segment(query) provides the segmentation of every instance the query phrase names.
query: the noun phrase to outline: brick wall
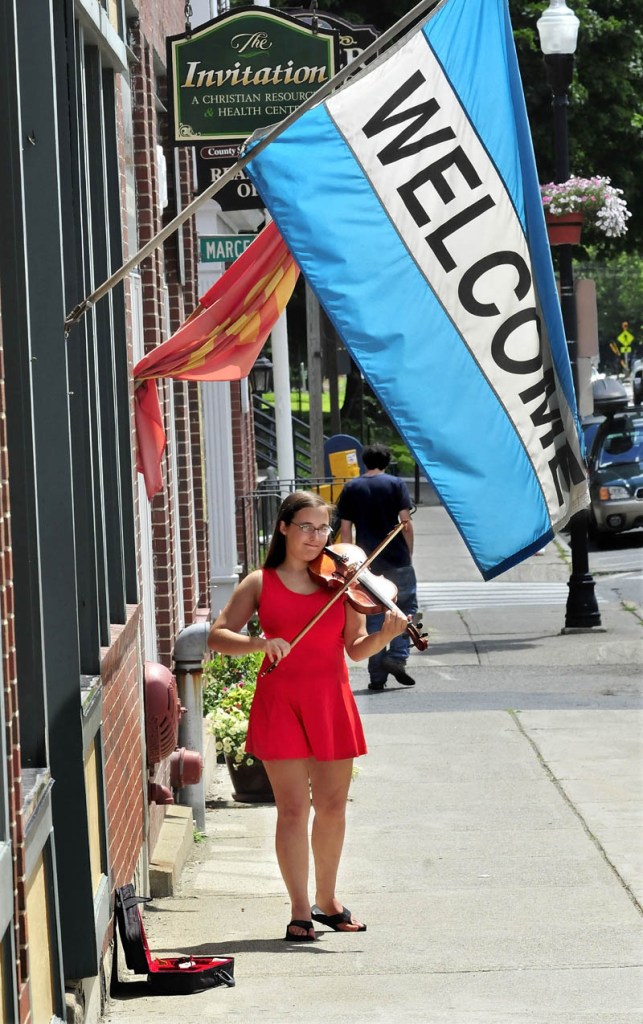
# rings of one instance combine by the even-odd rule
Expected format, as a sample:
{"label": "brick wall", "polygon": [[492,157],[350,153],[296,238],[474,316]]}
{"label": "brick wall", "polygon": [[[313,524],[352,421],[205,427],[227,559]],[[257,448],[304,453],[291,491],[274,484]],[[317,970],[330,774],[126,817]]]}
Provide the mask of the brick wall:
{"label": "brick wall", "polygon": [[[169,424],[169,402],[174,401],[176,451],[169,438],[164,463],[165,491],[155,497],[153,505],[153,537],[157,607],[157,638],[160,660],[171,667],[171,653],[180,624],[194,622],[200,607],[207,603],[207,537],[203,520],[203,478],[200,412],[196,384],[162,381],[158,388],[167,431]],[[167,119],[157,117],[155,94],[166,105],[167,79],[154,74],[154,48],[142,35],[148,25],[143,4],[140,23],[134,34],[134,50],[140,62],[132,79],[134,106],[134,139],[139,237],[141,247],[193,199],[191,153],[178,149],[178,178],[175,174],[175,152],[169,141]],[[154,348],[179,328],[198,303],[196,236],[193,223],[190,219],[142,264],[144,343],[146,352]],[[158,171],[155,154],[157,144],[163,145],[168,172],[168,206],[161,211],[158,199]],[[167,287],[169,320],[166,324],[162,298],[162,288]],[[182,595],[177,584],[177,573],[181,573]],[[173,30],[182,31],[182,21]],[[160,15],[152,7],[155,19]]]}
{"label": "brick wall", "polygon": [[[208,600],[208,550],[204,508],[201,419],[198,385],[183,381],[160,380],[157,387],[168,443],[162,466],[164,489],[151,502],[156,641],[159,661],[172,669],[172,652],[180,627],[193,623]],[[165,36],[183,32],[183,3],[145,1],[139,5],[140,19],[130,23],[130,42],[139,62],[132,70],[133,136],[138,237],[135,248],[141,248],[193,200],[191,152],[182,148],[176,151],[170,143],[166,116],[157,110],[158,100],[167,107],[167,80],[157,71],[165,61]],[[196,238],[193,221],[189,220],[141,265],[144,351],[155,349],[181,326],[198,303]],[[153,853],[164,817],[164,808],[151,803],[148,808],[148,850]],[[163,146],[167,171],[168,205],[160,209],[156,145]],[[146,771],[146,781],[169,786],[169,759]],[[122,836],[117,852],[125,879],[132,852]],[[122,811],[118,797],[119,777],[114,767],[110,804],[117,817]],[[174,416],[174,433],[170,429],[172,408]],[[120,692],[119,681],[114,682],[114,692]],[[135,249],[130,241],[130,257]]]}
{"label": "brick wall", "polygon": [[129,606],[125,625],[112,627],[111,645],[103,654],[101,662],[101,676],[103,687],[103,727],[105,792],[109,825],[109,858],[114,886],[124,884],[132,879],[144,841],[144,804],[145,766],[143,762],[139,685],[142,674],[139,638],[140,615],[138,606]]}
{"label": "brick wall", "polygon": [[[190,402],[190,389],[196,386],[186,381],[175,381],[172,385],[174,400],[175,429],[177,445],[174,470],[178,486],[178,508],[174,509],[178,527],[178,545],[183,584],[183,621],[188,624],[194,621],[202,603],[207,603],[207,591],[201,589],[195,523],[194,476],[201,473],[201,427],[199,406],[192,408]],[[198,303],[197,284],[196,233],[191,218],[164,243],[164,259],[166,280],[168,285],[170,320],[169,328],[172,333],[179,329]],[[163,223],[168,223],[192,200],[192,167],[191,154],[184,149],[176,150],[170,145],[167,120],[163,119],[159,125],[160,140],[164,147],[168,168],[178,165],[179,175],[168,174],[168,205],[163,214]],[[167,106],[167,79],[158,79],[158,87],[162,102]],[[196,416],[196,431],[192,432],[191,416]]]}
{"label": "brick wall", "polygon": [[166,37],[185,32],[184,8],[185,4],[179,0],[138,0],[136,4],[141,25],[141,31],[160,60],[161,64],[165,65],[166,55]]}

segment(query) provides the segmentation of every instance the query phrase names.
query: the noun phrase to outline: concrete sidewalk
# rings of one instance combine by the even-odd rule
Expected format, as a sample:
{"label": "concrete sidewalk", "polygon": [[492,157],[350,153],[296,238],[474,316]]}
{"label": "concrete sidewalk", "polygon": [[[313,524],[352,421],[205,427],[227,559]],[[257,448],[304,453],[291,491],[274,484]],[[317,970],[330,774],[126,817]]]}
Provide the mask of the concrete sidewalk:
{"label": "concrete sidewalk", "polygon": [[434,1024],[639,1024],[643,1019],[643,853],[643,714],[640,697],[641,619],[606,592],[600,606],[605,632],[561,635],[565,604],[544,604],[569,577],[564,544],[557,543],[479,591],[480,576],[441,507],[421,506],[416,516],[416,567],[426,600],[435,603],[436,584],[457,584],[447,610],[431,610],[424,620],[432,638],[428,652],[410,657],[416,687],[369,692],[366,667],[350,667],[369,747],[353,785],[339,895],[369,925],[366,934],[342,935],[319,929],[320,942],[296,947],[281,941],[290,910],[274,857],[274,807],[233,803],[226,769],[217,767],[210,797],[205,841],[194,847],[174,898],[153,901],[144,917],[153,952],[232,953],[236,958],[237,988],[184,997],[150,997],[133,981],[129,997],[110,1003],[109,1024],[228,1021],[302,1024],[309,1020]]}

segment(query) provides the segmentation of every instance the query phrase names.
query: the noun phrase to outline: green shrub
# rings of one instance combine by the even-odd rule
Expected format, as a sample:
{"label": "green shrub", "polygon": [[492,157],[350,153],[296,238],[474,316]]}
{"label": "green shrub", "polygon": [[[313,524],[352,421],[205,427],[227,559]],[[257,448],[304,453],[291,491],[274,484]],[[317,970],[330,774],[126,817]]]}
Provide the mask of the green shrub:
{"label": "green shrub", "polygon": [[253,687],[263,658],[263,652],[253,652],[237,657],[219,654],[215,654],[213,658],[204,665],[203,674],[203,715],[211,714],[225,698],[228,692],[232,689],[252,683]]}

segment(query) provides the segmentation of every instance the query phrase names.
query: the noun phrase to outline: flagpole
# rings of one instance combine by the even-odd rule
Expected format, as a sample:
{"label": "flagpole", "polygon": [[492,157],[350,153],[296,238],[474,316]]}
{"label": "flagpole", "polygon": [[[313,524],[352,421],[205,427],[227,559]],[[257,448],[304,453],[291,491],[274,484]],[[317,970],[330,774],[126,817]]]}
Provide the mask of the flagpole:
{"label": "flagpole", "polygon": [[64,322],[66,338],[71,329],[92,306],[103,297],[179,228],[207,200],[214,197],[216,193],[231,181],[239,171],[305,113],[309,109],[321,102],[327,95],[336,89],[361,66],[425,13],[444,0],[421,0],[416,6],[364,49],[358,58],[341,69],[287,117],[276,125],[248,152],[241,156],[222,176],[199,195],[156,235],[114,273],[68,313]]}

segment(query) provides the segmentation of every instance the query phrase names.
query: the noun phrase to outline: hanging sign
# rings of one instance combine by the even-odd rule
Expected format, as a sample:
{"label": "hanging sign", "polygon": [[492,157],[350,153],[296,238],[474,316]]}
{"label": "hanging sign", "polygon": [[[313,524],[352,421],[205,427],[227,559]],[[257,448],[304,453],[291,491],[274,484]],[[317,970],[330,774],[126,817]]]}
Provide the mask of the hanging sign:
{"label": "hanging sign", "polygon": [[340,63],[336,32],[319,28],[317,32],[288,15],[262,7],[234,8],[190,33],[167,39],[171,134],[175,144],[243,141],[256,130],[279,122],[296,109],[334,75]]}
{"label": "hanging sign", "polygon": [[303,23],[313,26],[315,17],[318,28],[334,30],[339,35],[340,68],[350,63],[379,36],[378,30],[372,25],[355,25],[343,18],[325,11],[314,14],[310,9],[302,8],[289,8],[288,13]]}

